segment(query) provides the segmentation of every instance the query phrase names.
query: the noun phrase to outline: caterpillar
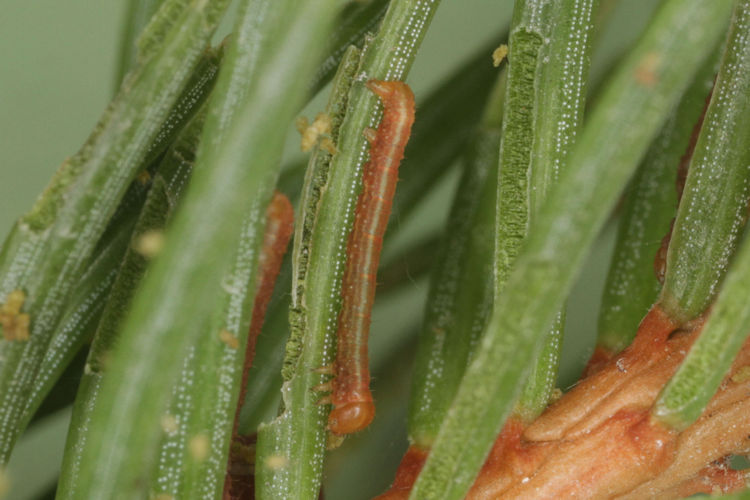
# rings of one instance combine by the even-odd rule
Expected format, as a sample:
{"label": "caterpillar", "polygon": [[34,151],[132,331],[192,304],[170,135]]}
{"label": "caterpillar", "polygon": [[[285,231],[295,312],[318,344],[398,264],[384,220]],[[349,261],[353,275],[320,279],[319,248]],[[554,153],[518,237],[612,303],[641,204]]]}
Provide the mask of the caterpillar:
{"label": "caterpillar", "polygon": [[288,198],[281,192],[275,191],[266,211],[266,225],[260,254],[258,258],[258,272],[256,280],[256,291],[246,349],[238,411],[244,401],[248,378],[248,373],[251,367],[255,351],[255,344],[263,326],[266,310],[270,301],[274,288],[293,229],[294,221],[294,210]]}
{"label": "caterpillar", "polygon": [[384,107],[383,117],[376,131],[368,129],[364,132],[370,144],[370,157],[363,169],[363,187],[356,204],[353,228],[349,236],[347,247],[347,263],[342,282],[342,301],[337,334],[337,351],[334,367],[331,400],[333,408],[329,416],[328,427],[331,432],[338,435],[354,433],[366,427],[374,417],[375,409],[369,385],[367,342],[376,283],[376,275],[383,237],[391,210],[398,174],[398,166],[403,157],[414,119],[414,96],[409,86],[402,82],[370,80],[365,85],[379,97]]}
{"label": "caterpillar", "polygon": [[266,225],[260,254],[257,262],[256,290],[244,359],[242,378],[234,422],[229,460],[225,477],[223,499],[243,498],[252,491],[252,483],[249,479],[250,468],[245,462],[247,448],[254,443],[253,438],[238,434],[239,415],[246,395],[249,371],[255,354],[255,344],[264,322],[266,312],[293,229],[294,219],[294,210],[288,198],[279,191],[275,191],[266,211]]}

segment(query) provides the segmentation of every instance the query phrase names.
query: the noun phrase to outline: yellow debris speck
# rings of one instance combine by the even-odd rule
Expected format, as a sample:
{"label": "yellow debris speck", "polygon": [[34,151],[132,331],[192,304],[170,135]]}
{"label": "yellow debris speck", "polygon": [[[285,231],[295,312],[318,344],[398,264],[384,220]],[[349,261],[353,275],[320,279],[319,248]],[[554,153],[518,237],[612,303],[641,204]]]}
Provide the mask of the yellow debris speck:
{"label": "yellow debris speck", "polygon": [[327,450],[333,450],[338,448],[342,445],[345,440],[346,435],[337,435],[330,432],[329,431],[326,446]]}
{"label": "yellow debris speck", "polygon": [[313,122],[308,125],[307,119],[303,117],[298,118],[296,121],[297,130],[302,134],[301,143],[301,151],[306,152],[313,148],[326,134],[330,134],[332,127],[332,120],[330,116],[325,113],[318,113]]}
{"label": "yellow debris speck", "polygon": [[8,295],[6,302],[3,306],[2,310],[10,312],[18,313],[25,302],[26,296],[24,291],[19,289],[11,291]]}
{"label": "yellow debris speck", "polygon": [[657,83],[658,79],[658,71],[661,64],[661,56],[656,53],[652,52],[645,55],[638,65],[635,70],[635,78],[637,82],[647,87],[651,87]]}
{"label": "yellow debris speck", "polygon": [[197,434],[190,439],[188,445],[190,455],[195,461],[200,462],[204,461],[208,456],[210,449],[210,441],[208,436],[204,434]]}
{"label": "yellow debris speck", "polygon": [[156,256],[162,250],[164,243],[164,235],[162,231],[158,230],[151,230],[143,233],[136,241],[134,247],[135,251],[147,258],[150,259]]}
{"label": "yellow debris speck", "polygon": [[732,374],[731,381],[737,383],[742,383],[750,380],[750,365],[744,366],[738,370],[733,376]]}
{"label": "yellow debris speck", "polygon": [[288,463],[288,459],[282,455],[270,455],[266,460],[266,466],[273,470],[277,470],[286,467]]}
{"label": "yellow debris speck", "polygon": [[563,395],[562,389],[558,388],[553,388],[550,394],[550,403],[553,403],[560,399]]}
{"label": "yellow debris speck", "polygon": [[8,341],[25,341],[29,339],[29,334],[30,316],[26,313],[20,312],[26,299],[26,295],[22,290],[18,289],[9,293],[4,304],[0,305],[0,326],[2,329],[4,339]]}
{"label": "yellow debris speck", "polygon": [[146,170],[144,170],[139,173],[138,172],[137,178],[138,182],[142,185],[146,185],[151,180],[151,176],[149,172]]}
{"label": "yellow debris speck", "polygon": [[170,434],[174,434],[178,429],[178,423],[176,417],[170,414],[164,414],[161,419],[161,426],[164,432]]}
{"label": "yellow debris speck", "polygon": [[321,149],[322,149],[332,155],[333,155],[337,153],[337,149],[335,145],[331,139],[327,137],[325,137],[321,140],[320,145]]}
{"label": "yellow debris speck", "polygon": [[237,349],[239,346],[239,339],[229,331],[225,329],[220,331],[219,336],[220,340],[228,346],[233,349]]}
{"label": "yellow debris speck", "polygon": [[508,47],[506,44],[502,44],[494,50],[492,54],[493,64],[494,67],[499,67],[502,62],[506,57],[508,53]]}

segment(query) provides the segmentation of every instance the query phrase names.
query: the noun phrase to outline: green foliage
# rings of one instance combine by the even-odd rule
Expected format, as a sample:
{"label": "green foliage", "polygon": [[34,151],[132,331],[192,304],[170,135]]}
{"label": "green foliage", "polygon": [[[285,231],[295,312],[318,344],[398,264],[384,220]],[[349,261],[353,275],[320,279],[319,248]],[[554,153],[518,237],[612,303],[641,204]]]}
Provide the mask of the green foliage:
{"label": "green foliage", "polygon": [[[732,3],[735,8],[714,92],[697,145],[669,249],[666,282],[658,301],[678,323],[708,314],[703,331],[652,410],[653,417],[679,430],[695,421],[715,393],[750,329],[747,303],[750,245],[740,243],[747,213],[750,122],[750,0],[665,0],[626,57],[609,57],[607,81],[584,121],[590,50],[610,33],[597,25],[636,4],[614,0],[516,0],[510,31],[483,41],[428,93],[416,77],[417,117],[403,163],[380,276],[371,348],[377,415],[372,427],[330,453],[325,385],[334,355],[346,245],[369,148],[363,133],[380,121],[380,103],[363,84],[368,79],[405,80],[428,33],[440,0],[239,0],[231,35],[215,50],[208,46],[231,0],[128,0],[116,73],[119,91],[80,150],[64,162],[34,206],[14,225],[0,253],[0,499],[17,478],[18,465],[3,469],[20,434],[32,422],[21,449],[28,465],[28,448],[49,435],[37,412],[56,384],[73,393],[79,380],[68,378],[75,353],[88,354],[73,408],[57,491],[57,498],[222,498],[236,406],[243,403],[239,431],[259,433],[254,468],[257,499],[317,498],[324,483],[326,496],[350,498],[377,490],[406,442],[431,452],[410,498],[462,499],[508,415],[530,422],[545,408],[556,381],[567,297],[598,234],[625,192],[618,238],[600,314],[598,346],[615,353],[629,345],[639,320],[660,292],[651,264],[675,210],[674,175],[713,78]],[[279,279],[258,345],[245,402],[237,403],[267,205],[275,188],[298,202],[294,248]],[[294,115],[333,78],[326,110],[332,124],[308,160],[280,168]],[[489,54],[507,37],[510,51],[502,79]],[[441,236],[435,227],[446,211],[446,192],[456,190]],[[53,417],[58,432],[69,409]]]}
{"label": "green foliage", "polygon": [[138,48],[135,41],[154,14],[163,2],[163,0],[129,0],[127,3],[127,12],[120,44],[120,50],[116,80],[118,87],[128,70],[135,64]]}
{"label": "green foliage", "polygon": [[[3,423],[0,427],[0,463],[5,463],[20,431],[20,415],[26,405],[27,395],[71,291],[131,182],[138,172],[146,168],[149,156],[166,147],[165,140],[174,137],[172,130],[160,135],[161,129],[200,62],[209,38],[224,9],[220,2],[208,5],[199,3],[185,11],[179,22],[181,28],[166,33],[158,49],[145,62],[134,69],[80,151],[65,162],[30,212],[21,218],[5,242],[0,257],[0,296],[4,300],[13,290],[22,290],[28,298],[24,304],[24,311],[31,318],[30,339],[26,342],[0,339],[0,398]],[[193,98],[190,102],[195,106],[200,101]]]}
{"label": "green foliage", "polygon": [[750,190],[749,153],[744,145],[750,135],[750,69],[748,65],[748,52],[747,3],[738,1],[715,87],[689,168],[685,189],[677,215],[667,257],[667,273],[659,301],[663,309],[673,318],[680,321],[687,321],[702,314],[715,296],[733,253],[737,246],[746,217]]}
{"label": "green foliage", "polygon": [[720,288],[717,283],[725,273],[747,216],[750,152],[745,146],[750,135],[750,0],[740,0],[736,4],[727,42],[711,100],[691,164],[684,198],[680,206],[668,258],[668,273],[662,298],[676,315],[691,317],[702,312],[719,287],[721,291],[708,315],[708,319],[701,334],[676,374],[665,387],[653,410],[657,418],[675,428],[684,429],[697,419],[717,389],[750,330],[750,308],[746,299],[750,273],[750,247],[745,243],[734,258],[731,268],[732,272]]}
{"label": "green foliage", "polygon": [[615,354],[625,348],[634,338],[639,323],[656,299],[661,288],[654,271],[654,257],[659,249],[663,238],[668,233],[677,208],[677,194],[676,185],[677,167],[689,144],[692,131],[705,106],[705,101],[712,87],[716,69],[714,64],[705,64],[675,110],[670,116],[646,154],[625,195],[615,248],[603,295],[598,324],[598,345]]}
{"label": "green foliage", "polygon": [[[639,42],[614,74],[573,151],[557,186],[543,206],[505,284],[506,289],[513,292],[498,295],[487,331],[499,333],[483,337],[469,366],[428,458],[411,494],[411,498],[461,498],[470,486],[521,389],[531,362],[542,346],[545,335],[583,263],[587,250],[614,204],[620,191],[692,77],[708,56],[713,42],[722,34],[729,10],[726,5],[673,0],[664,4]],[[661,64],[650,66],[654,77],[653,84],[639,81],[639,69],[653,60],[653,53],[662,54]],[[615,124],[639,122],[639,127],[620,129]],[[684,32],[689,29],[690,35],[675,39],[671,33]]]}

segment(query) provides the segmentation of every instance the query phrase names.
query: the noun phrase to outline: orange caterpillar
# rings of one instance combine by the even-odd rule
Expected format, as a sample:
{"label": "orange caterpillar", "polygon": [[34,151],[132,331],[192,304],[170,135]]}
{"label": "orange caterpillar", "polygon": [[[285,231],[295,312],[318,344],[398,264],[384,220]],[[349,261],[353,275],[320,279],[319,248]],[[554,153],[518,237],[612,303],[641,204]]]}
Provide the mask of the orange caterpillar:
{"label": "orange caterpillar", "polygon": [[[266,211],[266,226],[260,253],[258,259],[258,274],[256,280],[256,293],[253,306],[243,369],[243,374],[237,411],[238,415],[246,394],[249,373],[255,353],[255,345],[263,325],[265,316],[292,232],[294,224],[294,210],[288,198],[281,192],[275,191]],[[236,418],[235,423],[235,430],[238,422]]]}
{"label": "orange caterpillar", "polygon": [[398,170],[414,119],[414,97],[410,88],[404,82],[369,80],[366,86],[381,99],[384,107],[383,117],[377,130],[368,129],[365,134],[370,143],[370,158],[363,170],[363,189],[357,201],[353,229],[349,236],[347,250],[348,260],[342,283],[342,304],[337,335],[337,354],[334,366],[331,401],[334,407],[329,416],[328,427],[335,434],[342,435],[356,432],[366,427],[373,420],[375,409],[369,386],[370,377],[368,367],[367,341],[376,284],[376,275],[383,237],[390,213],[398,175]]}
{"label": "orange caterpillar", "polygon": [[246,395],[249,371],[254,357],[256,340],[261,331],[266,312],[293,228],[294,212],[292,205],[285,195],[276,190],[266,211],[266,226],[262,246],[257,265],[256,290],[244,361],[242,379],[235,416],[229,459],[222,498],[226,500],[249,498],[253,491],[252,467],[247,463],[248,449],[254,445],[254,437],[243,436],[238,433],[239,415]]}

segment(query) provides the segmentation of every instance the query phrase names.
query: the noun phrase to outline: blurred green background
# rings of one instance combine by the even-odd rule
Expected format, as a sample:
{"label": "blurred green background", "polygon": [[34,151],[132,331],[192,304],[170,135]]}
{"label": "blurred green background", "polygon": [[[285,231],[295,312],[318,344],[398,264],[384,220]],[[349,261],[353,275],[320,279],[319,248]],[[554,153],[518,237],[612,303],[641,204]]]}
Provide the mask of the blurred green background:
{"label": "blurred green background", "polygon": [[[15,219],[27,210],[61,161],[76,150],[84,140],[116,88],[114,76],[127,0],[5,0],[0,18],[0,226],[0,232],[7,233]],[[408,340],[380,343],[376,340],[414,334],[421,321],[427,280],[417,280],[404,290],[378,303],[373,322],[373,363],[376,379],[375,394],[390,411],[381,413],[372,429],[349,441],[345,448],[332,454],[327,473],[327,498],[366,498],[379,491],[389,482],[405,444],[405,405],[408,394],[408,369],[411,353]],[[506,26],[512,13],[512,0],[443,0],[408,80],[418,97],[425,96],[440,79],[450,73],[458,62]],[[574,382],[590,352],[595,330],[599,300],[614,237],[614,223],[607,225],[571,295],[560,382],[563,389]],[[22,440],[9,467],[8,476],[12,478],[11,499],[37,498],[54,484],[60,460],[68,412],[64,410],[37,423]],[[591,76],[594,83],[605,77],[609,62],[636,38],[659,0],[630,0],[619,2],[596,47]],[[451,175],[409,220],[396,220],[402,239],[414,238],[440,226],[448,210],[457,175]],[[287,147],[287,159],[298,156],[298,136],[291,131]],[[326,94],[325,90],[302,114],[312,116],[321,109]],[[228,20],[218,37],[225,35],[231,24]],[[399,361],[383,365],[384,359]],[[378,373],[378,366],[389,367]]]}

